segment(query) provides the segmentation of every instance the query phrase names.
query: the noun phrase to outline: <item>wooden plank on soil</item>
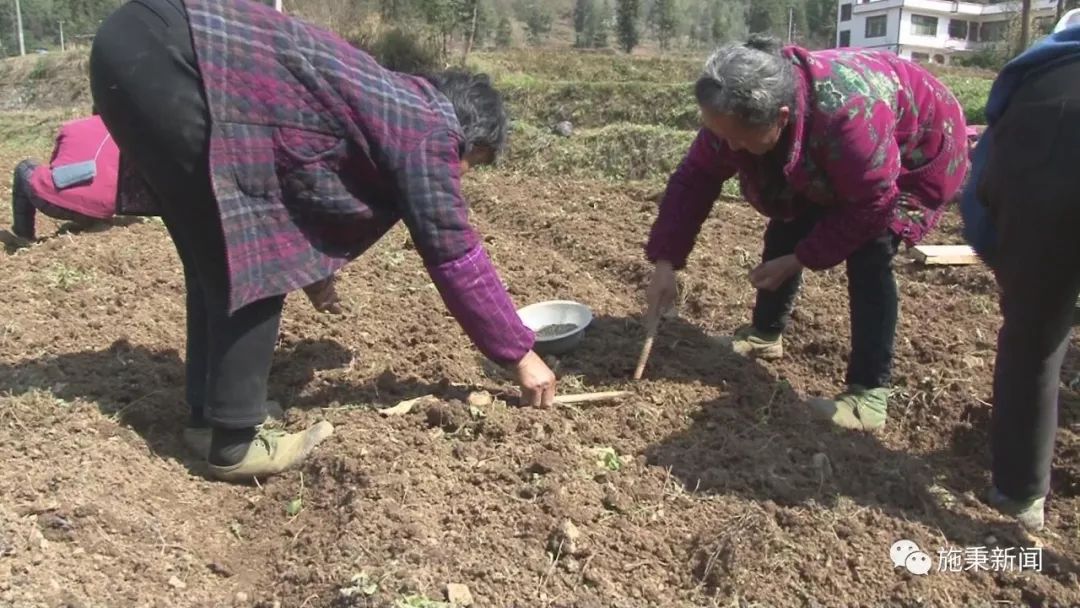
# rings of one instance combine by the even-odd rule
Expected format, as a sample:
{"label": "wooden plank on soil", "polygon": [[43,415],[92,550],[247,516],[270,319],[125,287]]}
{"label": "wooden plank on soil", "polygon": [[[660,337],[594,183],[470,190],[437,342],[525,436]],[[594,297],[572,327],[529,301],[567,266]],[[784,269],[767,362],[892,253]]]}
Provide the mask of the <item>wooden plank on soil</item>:
{"label": "wooden plank on soil", "polygon": [[913,254],[916,260],[927,265],[967,265],[979,263],[979,258],[969,246],[965,245],[920,245],[913,248]]}

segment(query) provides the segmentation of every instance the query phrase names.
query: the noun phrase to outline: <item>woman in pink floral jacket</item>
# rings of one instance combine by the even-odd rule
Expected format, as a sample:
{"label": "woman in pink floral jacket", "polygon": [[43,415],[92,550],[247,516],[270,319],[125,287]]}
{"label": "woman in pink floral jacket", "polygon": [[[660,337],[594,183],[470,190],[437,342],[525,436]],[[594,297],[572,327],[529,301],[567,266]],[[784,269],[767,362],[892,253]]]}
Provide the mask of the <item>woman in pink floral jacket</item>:
{"label": "woman in pink floral jacket", "polygon": [[782,357],[782,334],[788,322],[803,269],[824,270],[846,261],[851,308],[852,344],[845,389],[836,399],[811,400],[812,409],[841,427],[874,430],[885,424],[899,298],[891,264],[901,240],[912,246],[932,229],[960,188],[967,169],[966,127],[961,106],[947,88],[921,67],[887,52],[842,49],[812,52],[794,46],[781,49],[769,39],[756,38],[744,45],[721,48],[709,59],[695,91],[705,125],[669,183],[647,245],[647,257],[657,265],[647,294],[652,311],[668,306],[675,293],[675,271],[684,268],[699,231],[727,179],[738,176],[745,199],[770,220],[764,236],[763,263],[750,272],[750,281],[758,291],[751,324],[736,331],[730,343],[736,353],[770,359]]}

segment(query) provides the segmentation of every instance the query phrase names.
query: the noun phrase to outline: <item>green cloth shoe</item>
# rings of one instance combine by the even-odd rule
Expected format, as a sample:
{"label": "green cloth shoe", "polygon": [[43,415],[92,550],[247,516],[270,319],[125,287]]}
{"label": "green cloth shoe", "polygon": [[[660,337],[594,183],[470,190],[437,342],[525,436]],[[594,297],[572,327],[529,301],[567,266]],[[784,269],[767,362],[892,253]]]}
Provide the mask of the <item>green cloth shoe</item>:
{"label": "green cloth shoe", "polygon": [[1032,532],[1039,532],[1045,525],[1045,497],[1022,501],[1009,498],[992,486],[987,497],[987,502],[1002,514],[1014,517],[1026,529]]}
{"label": "green cloth shoe", "polygon": [[[204,460],[208,459],[209,455],[212,436],[212,429],[208,427],[194,427],[188,426],[183,430],[182,437],[183,443],[194,456]],[[266,404],[267,417],[264,423],[279,422],[284,419],[284,410],[277,401],[268,400]]]}
{"label": "green cloth shoe", "polygon": [[734,353],[745,357],[767,360],[777,360],[783,357],[782,335],[767,335],[757,330],[751,325],[738,328],[732,337],[727,338]]}
{"label": "green cloth shoe", "polygon": [[298,467],[305,461],[317,445],[333,434],[333,427],[328,421],[322,421],[299,433],[288,433],[275,429],[260,428],[251,444],[243,460],[234,465],[228,466],[208,465],[212,476],[223,481],[240,482],[247,482],[253,479],[275,475]]}
{"label": "green cloth shoe", "polygon": [[852,385],[848,390],[833,399],[811,399],[808,403],[815,415],[831,422],[836,426],[847,429],[870,431],[882,428],[886,423],[889,388],[880,388],[868,389],[858,385]]}

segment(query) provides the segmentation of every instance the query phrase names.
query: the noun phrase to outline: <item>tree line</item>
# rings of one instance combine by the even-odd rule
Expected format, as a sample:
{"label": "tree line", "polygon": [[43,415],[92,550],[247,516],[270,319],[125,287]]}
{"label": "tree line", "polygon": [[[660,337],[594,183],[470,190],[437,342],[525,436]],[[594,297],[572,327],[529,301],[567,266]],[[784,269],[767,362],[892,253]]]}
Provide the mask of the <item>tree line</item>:
{"label": "tree line", "polygon": [[[454,44],[465,49],[547,44],[556,25],[572,26],[575,46],[582,48],[619,48],[626,52],[645,44],[656,44],[661,50],[704,47],[742,38],[750,32],[767,32],[814,47],[831,46],[835,29],[835,0],[285,0],[285,9],[292,13],[319,15],[343,34],[360,35],[355,25],[377,15],[382,22],[414,31],[421,28],[446,51]],[[59,48],[61,27],[69,44],[89,39],[105,17],[125,0],[20,0],[26,52],[41,48]],[[18,53],[15,0],[0,0],[0,55],[10,56]]]}
{"label": "tree line", "polygon": [[749,33],[765,33],[814,48],[832,47],[835,39],[836,3],[830,0],[575,0],[574,14],[575,42],[578,47],[607,47],[609,29],[615,31],[614,40],[623,51],[629,52],[646,41],[655,41],[661,50],[707,47],[745,38]]}
{"label": "tree line", "polygon": [[[59,48],[61,27],[65,36],[65,45],[87,39],[96,31],[101,21],[124,0],[19,0],[22,18],[25,48],[28,53],[40,48]],[[16,55],[19,51],[17,32],[17,22],[14,0],[0,0],[0,56]]]}
{"label": "tree line", "polygon": [[547,43],[556,23],[572,24],[575,46],[581,48],[603,48],[616,47],[628,52],[646,43],[655,42],[661,50],[704,47],[742,38],[752,32],[768,32],[783,38],[817,47],[831,46],[835,35],[835,0],[572,0],[568,2],[557,0],[376,0],[382,18],[394,23],[420,24],[438,31],[445,46],[454,43],[476,46],[508,47],[515,44],[515,32],[521,31],[524,43],[537,45]]}
{"label": "tree line", "polygon": [[[576,48],[617,48],[627,53],[642,45],[654,45],[661,50],[701,49],[745,38],[749,33],[765,33],[811,48],[826,48],[835,45],[837,0],[284,0],[286,11],[310,18],[368,46],[379,44],[362,25],[376,19],[382,29],[397,28],[396,36],[419,36],[444,57],[453,46],[467,54],[471,49],[546,44],[556,28],[571,29]],[[61,27],[69,44],[90,38],[104,17],[125,0],[20,0],[26,50],[59,47]],[[0,0],[0,56],[17,54],[15,0]],[[1076,5],[1079,0],[1060,0],[1066,9]]]}

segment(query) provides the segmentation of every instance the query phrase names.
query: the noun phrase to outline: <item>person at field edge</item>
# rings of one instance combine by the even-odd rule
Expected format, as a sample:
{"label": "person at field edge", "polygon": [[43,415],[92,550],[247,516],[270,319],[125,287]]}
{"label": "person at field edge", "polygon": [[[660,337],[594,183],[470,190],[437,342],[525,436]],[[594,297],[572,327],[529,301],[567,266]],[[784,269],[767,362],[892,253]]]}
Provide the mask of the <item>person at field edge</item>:
{"label": "person at field edge", "polygon": [[[40,212],[55,219],[72,222],[84,229],[107,225],[115,217],[117,209],[118,176],[120,152],[96,110],[92,116],[66,122],[59,128],[50,163],[41,165],[30,159],[22,160],[14,170],[12,190],[12,245],[27,246],[36,240],[36,213]],[[333,314],[342,314],[343,310],[332,276],[304,287],[304,292],[316,310]],[[57,185],[52,170],[89,162],[93,164],[93,174],[68,185]]]}
{"label": "person at field edge", "polygon": [[[16,236],[16,245],[28,245],[36,240],[36,214],[40,212],[55,219],[73,222],[81,228],[89,228],[104,224],[114,217],[116,210],[117,176],[120,153],[99,116],[93,115],[66,122],[59,128],[50,163],[40,164],[31,159],[22,160],[14,169],[12,189],[12,233]],[[94,171],[81,176],[76,182],[58,184],[54,179],[52,171],[84,163],[93,165]]]}
{"label": "person at field edge", "polygon": [[1058,415],[1060,372],[1068,346],[1080,287],[1080,177],[1076,169],[1080,148],[1080,26],[1065,24],[1006,65],[995,80],[986,105],[988,128],[980,139],[973,156],[972,175],[960,201],[966,240],[995,273],[1003,321],[999,332],[994,373],[991,425],[991,484],[987,501],[1001,512],[1015,516],[1024,527],[1036,531],[1044,527]]}
{"label": "person at field edge", "polygon": [[187,289],[187,400],[192,415],[183,435],[190,449],[207,458],[211,476],[232,482],[270,475],[298,466],[333,430],[326,420],[290,434],[262,428],[269,371],[285,294],[329,277],[403,220],[446,305],[480,350],[515,374],[525,401],[536,406],[553,404],[556,383],[553,373],[532,350],[536,336],[522,323],[468,216],[459,181],[470,166],[492,162],[505,145],[507,121],[502,101],[486,77],[457,71],[422,77],[391,72],[335,35],[250,0],[132,0],[109,15],[95,36],[90,61],[92,96],[121,151],[121,202],[125,209],[159,208],[183,264]]}
{"label": "person at field edge", "polygon": [[748,279],[758,291],[751,324],[737,330],[729,343],[736,354],[767,359],[782,358],[782,342],[804,269],[824,270],[846,262],[850,301],[851,345],[845,388],[835,399],[811,399],[812,411],[844,428],[875,430],[885,425],[899,299],[891,262],[901,242],[914,245],[932,230],[963,182],[967,168],[966,124],[961,106],[947,88],[924,69],[889,52],[847,49],[812,51],[754,36],[747,44],[724,46],[709,58],[695,88],[704,126],[670,179],[646,246],[646,255],[656,266],[647,291],[649,310],[665,309],[675,296],[675,271],[684,269],[700,229],[727,180],[738,175],[744,198],[769,220],[764,236],[763,262],[751,271]]}

